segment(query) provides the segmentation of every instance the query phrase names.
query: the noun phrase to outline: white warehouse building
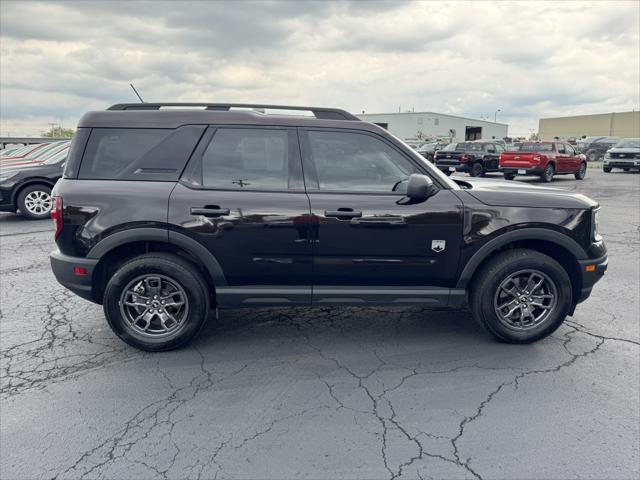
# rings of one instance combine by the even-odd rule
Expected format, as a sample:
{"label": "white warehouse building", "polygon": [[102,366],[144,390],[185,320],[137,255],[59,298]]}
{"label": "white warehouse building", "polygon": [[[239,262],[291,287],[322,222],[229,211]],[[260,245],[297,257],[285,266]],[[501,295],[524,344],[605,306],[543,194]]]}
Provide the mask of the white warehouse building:
{"label": "white warehouse building", "polygon": [[394,135],[411,145],[419,144],[426,140],[437,138],[448,138],[452,141],[458,141],[488,139],[502,139],[508,136],[508,125],[499,123],[431,112],[400,112],[396,113],[366,114],[357,115],[361,120],[377,124],[388,130]]}

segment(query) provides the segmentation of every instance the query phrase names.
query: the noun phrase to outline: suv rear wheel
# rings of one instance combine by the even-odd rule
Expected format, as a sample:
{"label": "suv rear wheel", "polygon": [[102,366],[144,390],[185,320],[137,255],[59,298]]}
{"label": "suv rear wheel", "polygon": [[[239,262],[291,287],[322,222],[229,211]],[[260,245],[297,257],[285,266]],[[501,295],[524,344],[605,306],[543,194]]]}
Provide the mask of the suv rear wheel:
{"label": "suv rear wheel", "polygon": [[472,177],[477,177],[483,175],[484,171],[483,164],[479,162],[475,162],[471,167],[470,172],[469,172]]}
{"label": "suv rear wheel", "polygon": [[204,324],[208,310],[208,289],[207,284],[197,269],[188,262],[175,255],[162,253],[150,253],[135,258],[122,265],[111,278],[106,287],[103,302],[106,318],[113,331],[125,342],[141,350],[154,351],[163,351],[178,348],[193,338]]}
{"label": "suv rear wheel", "polygon": [[30,219],[43,219],[49,217],[53,204],[50,187],[43,185],[32,185],[25,188],[17,195],[17,207],[24,216]]}
{"label": "suv rear wheel", "polygon": [[572,288],[568,274],[560,264],[550,257],[539,252],[527,249],[513,249],[499,254],[488,261],[475,275],[470,294],[470,305],[472,314],[478,323],[499,340],[510,343],[529,343],[545,337],[554,332],[565,319],[571,306]]}

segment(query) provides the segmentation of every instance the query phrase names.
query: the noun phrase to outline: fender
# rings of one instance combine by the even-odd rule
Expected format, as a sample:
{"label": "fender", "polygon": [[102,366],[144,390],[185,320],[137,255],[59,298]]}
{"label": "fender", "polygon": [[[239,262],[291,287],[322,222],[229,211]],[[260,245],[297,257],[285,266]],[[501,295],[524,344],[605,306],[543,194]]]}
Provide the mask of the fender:
{"label": "fender", "polygon": [[588,258],[585,251],[576,241],[569,237],[553,230],[538,228],[524,228],[501,234],[486,243],[476,251],[467,263],[460,275],[456,288],[467,288],[469,282],[475,272],[481,263],[491,254],[496,250],[510,243],[521,240],[542,240],[557,244],[570,252],[577,260],[583,260]]}
{"label": "fender", "polygon": [[88,252],[87,258],[92,259],[100,259],[107,253],[117,247],[125,244],[140,241],[155,241],[167,243],[175,245],[185,250],[198,259],[207,270],[211,277],[215,286],[223,286],[227,285],[226,279],[220,264],[211,252],[195,240],[183,234],[160,228],[136,228],[131,230],[121,231],[113,234],[103,239]]}

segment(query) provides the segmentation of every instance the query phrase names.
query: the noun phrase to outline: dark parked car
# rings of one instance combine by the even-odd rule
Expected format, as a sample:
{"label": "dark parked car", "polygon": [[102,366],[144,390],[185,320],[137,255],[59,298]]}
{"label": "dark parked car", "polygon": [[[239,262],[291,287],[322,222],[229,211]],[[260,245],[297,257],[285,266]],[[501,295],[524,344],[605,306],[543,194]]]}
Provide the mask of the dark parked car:
{"label": "dark parked car", "polygon": [[432,162],[434,161],[434,153],[440,150],[446,146],[446,144],[438,142],[429,142],[431,143],[426,143],[420,146],[416,151],[428,160]]}
{"label": "dark parked car", "polygon": [[598,203],[580,194],[513,183],[451,180],[405,144],[381,128],[338,109],[250,105],[262,109],[310,110],[315,116],[278,115],[233,109],[239,105],[203,104],[203,111],[161,107],[179,104],[117,104],[107,111],[86,113],[80,121],[64,171],[54,190],[57,251],[51,254],[52,269],[59,282],[85,299],[102,304],[108,323],[122,340],[141,349],[158,351],[179,347],[196,335],[212,310],[227,307],[285,306],[410,305],[456,308],[468,304],[475,319],[499,340],[515,343],[529,343],[551,334],[586,298],[607,267],[607,250],[597,230]]}
{"label": "dark parked car", "polygon": [[607,151],[604,158],[603,169],[604,173],[609,173],[614,168],[619,168],[625,171],[636,170],[640,170],[640,138],[627,138],[619,141],[614,147]]}
{"label": "dark parked car", "polygon": [[499,143],[478,141],[471,142],[451,143],[435,154],[435,162],[438,168],[446,174],[449,175],[454,172],[467,172],[473,177],[484,175],[487,172],[497,172],[499,167],[499,158],[500,154],[504,149]]}
{"label": "dark parked car", "polygon": [[620,140],[618,137],[602,136],[591,136],[577,141],[577,152],[585,154],[588,161],[595,161],[603,158],[607,150],[611,148]]}
{"label": "dark parked car", "polygon": [[62,177],[63,168],[68,152],[68,148],[58,149],[48,158],[23,162],[19,164],[4,166],[0,165],[0,211],[16,212],[18,210],[26,217],[32,219],[41,219],[49,217],[53,204],[51,191],[57,180]]}

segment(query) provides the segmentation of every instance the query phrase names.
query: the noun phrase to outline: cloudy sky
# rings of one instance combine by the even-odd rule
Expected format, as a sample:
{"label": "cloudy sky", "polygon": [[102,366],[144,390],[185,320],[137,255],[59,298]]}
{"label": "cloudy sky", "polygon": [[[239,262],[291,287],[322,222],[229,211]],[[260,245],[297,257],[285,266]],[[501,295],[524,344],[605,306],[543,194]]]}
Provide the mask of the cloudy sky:
{"label": "cloudy sky", "polygon": [[491,119],[499,108],[498,121],[510,123],[510,135],[525,134],[537,129],[539,117],[640,109],[640,1],[520,3],[490,2],[295,2],[103,2],[99,1],[37,2],[0,0],[0,135],[39,134],[51,121],[73,127],[83,112],[119,102],[136,100],[128,84],[132,81],[147,101],[230,101],[337,106],[356,112],[378,113],[412,109]]}

